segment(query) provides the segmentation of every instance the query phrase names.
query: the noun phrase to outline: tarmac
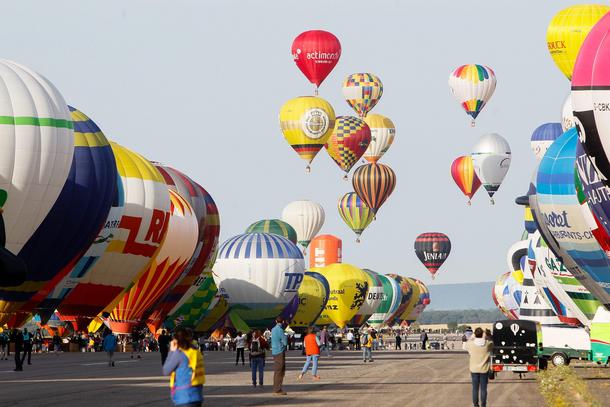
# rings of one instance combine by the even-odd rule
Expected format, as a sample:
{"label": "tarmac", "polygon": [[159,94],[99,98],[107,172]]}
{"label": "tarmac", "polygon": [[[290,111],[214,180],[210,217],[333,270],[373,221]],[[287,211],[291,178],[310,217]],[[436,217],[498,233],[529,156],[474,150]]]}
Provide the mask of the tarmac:
{"label": "tarmac", "polygon": [[[471,406],[471,391],[466,354],[460,351],[383,351],[374,352],[374,363],[363,363],[360,352],[352,351],[335,351],[330,358],[322,356],[319,366],[320,381],[314,381],[309,374],[301,381],[296,380],[304,359],[300,351],[290,351],[287,358],[287,370],[284,386],[287,396],[274,396],[271,392],[273,377],[272,359],[268,357],[265,373],[265,386],[254,388],[251,384],[251,376],[246,355],[245,366],[235,366],[235,352],[209,352],[205,353],[206,379],[204,390],[205,406],[298,406],[351,406],[362,405],[379,407],[386,406]],[[105,353],[63,353],[58,356],[51,354],[32,355],[32,365],[24,365],[24,372],[13,372],[14,364],[12,359],[0,361],[0,406],[85,406],[89,407],[150,406],[171,406],[167,377],[161,376],[160,354],[156,353],[144,353],[142,358],[131,359],[128,353],[115,353],[116,367],[108,367]],[[533,373],[520,380],[516,374],[506,372],[489,384],[488,406],[544,406]],[[595,386],[608,386],[608,380]]]}

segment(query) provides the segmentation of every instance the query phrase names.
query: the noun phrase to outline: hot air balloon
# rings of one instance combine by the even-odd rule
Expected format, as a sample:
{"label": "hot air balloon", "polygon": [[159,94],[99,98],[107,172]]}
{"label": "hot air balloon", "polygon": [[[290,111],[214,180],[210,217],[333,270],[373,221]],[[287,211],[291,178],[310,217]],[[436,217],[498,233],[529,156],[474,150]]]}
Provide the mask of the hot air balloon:
{"label": "hot air balloon", "polygon": [[607,34],[610,30],[610,14],[605,14],[591,30],[582,45],[574,66],[571,97],[573,109],[584,150],[589,155],[603,182],[607,185],[610,178],[610,162],[609,158],[610,146],[610,123],[607,116],[610,111],[607,107],[606,90],[609,84],[609,79],[605,73],[610,63],[608,58],[610,45]]}
{"label": "hot air balloon", "polygon": [[449,255],[451,250],[451,243],[448,237],[442,233],[429,232],[420,234],[416,239],[414,245],[415,252],[420,261],[421,261],[431,274],[433,279],[435,278],[435,274],[445,261]]}
{"label": "hot air balloon", "polygon": [[578,139],[577,129],[573,128],[569,130],[552,144],[540,164],[537,181],[537,195],[539,208],[544,222],[560,246],[578,266],[583,273],[573,274],[605,307],[610,307],[610,288],[603,288],[610,287],[610,261],[593,234],[591,227],[596,225],[595,220],[585,202],[583,207],[577,195],[576,184],[577,174],[575,168],[576,154]]}
{"label": "hot air balloon", "polygon": [[58,90],[45,78],[26,67],[8,60],[0,60],[0,77],[5,86],[0,91],[0,116],[2,120],[0,154],[0,205],[2,211],[0,218],[0,286],[14,286],[22,284],[26,276],[24,261],[15,256],[22,248],[45,218],[56,201],[65,183],[71,168],[74,146],[73,125],[67,105]]}
{"label": "hot air balloon", "polygon": [[575,126],[575,119],[572,106],[571,95],[569,94],[565,100],[562,106],[561,117],[561,125],[564,132]]}
{"label": "hot air balloon", "polygon": [[396,311],[401,304],[402,295],[399,283],[393,278],[380,274],[379,277],[382,283],[383,291],[381,301],[375,313],[371,316],[367,322],[373,328],[378,329],[382,327],[385,323]]}
{"label": "hot air balloon", "polygon": [[[413,314],[416,307],[420,301],[420,296],[422,293],[420,285],[416,283],[415,279],[406,277],[406,279],[412,288],[412,294],[410,300],[406,304],[401,315],[397,316],[396,322],[400,323],[403,321],[407,321],[408,324],[415,320]],[[409,319],[413,317],[413,320]]]}
{"label": "hot air balloon", "polygon": [[[26,263],[28,274],[26,281],[21,285],[6,292],[0,292],[0,309],[4,314],[19,310],[20,315],[12,324],[19,326],[33,309],[43,301],[54,286],[66,276],[95,239],[107,216],[112,202],[117,176],[113,154],[106,138],[89,118],[75,109],[70,108],[74,122],[74,147],[72,168],[57,200],[39,227],[21,249],[18,255]],[[55,302],[45,314],[45,323],[54,310]]]}
{"label": "hot air balloon", "polygon": [[313,325],[325,308],[330,294],[330,287],[328,282],[325,277],[318,273],[314,272],[306,272],[303,281],[300,286],[297,294],[298,298],[299,304],[290,326],[293,328],[304,328]]}
{"label": "hot air balloon", "polygon": [[236,236],[226,241],[220,246],[214,267],[214,276],[219,292],[228,302],[233,310],[249,325],[253,327],[269,326],[288,303],[293,300],[303,279],[304,265],[303,256],[298,247],[287,239],[277,235],[262,233],[250,233]]}
{"label": "hot air balloon", "polygon": [[503,297],[503,302],[509,313],[514,317],[511,319],[519,319],[523,285],[522,286],[523,278],[523,273],[519,271],[520,272],[508,272],[505,280],[505,284],[502,291]]}
{"label": "hot air balloon", "polygon": [[531,139],[531,148],[535,155],[537,160],[541,160],[544,154],[549,147],[557,138],[563,134],[562,124],[558,123],[545,123],[536,128],[532,134]]}
{"label": "hot air balloon", "polygon": [[139,274],[145,270],[157,252],[167,232],[167,222],[169,215],[170,203],[167,187],[160,173],[148,160],[136,153],[115,143],[111,143],[112,148],[125,195],[125,207],[116,234],[99,260],[64,299],[58,309],[63,316],[77,316],[79,329],[83,330],[90,319],[98,315],[129,287]]}
{"label": "hot air balloon", "polygon": [[282,236],[286,238],[292,242],[296,244],[297,242],[297,234],[293,227],[289,224],[281,220],[275,219],[269,220],[261,220],[256,222],[252,224],[246,229],[245,233],[270,233]]}
{"label": "hot air balloon", "polygon": [[394,172],[389,166],[375,163],[376,164],[366,164],[359,167],[355,170],[352,179],[352,183],[354,190],[358,195],[375,214],[391,194],[396,184],[396,177]]}
{"label": "hot air balloon", "polygon": [[297,97],[286,102],[282,107],[279,114],[280,126],[286,140],[302,159],[308,163],[306,170],[310,171],[310,165],[316,155],[328,140],[334,128],[335,120],[335,114],[331,105],[326,101],[318,97]]}
{"label": "hot air balloon", "polygon": [[509,169],[511,158],[511,152],[510,147],[505,139],[496,133],[492,133],[482,136],[474,147],[471,155],[475,172],[490,197],[491,204],[494,203],[493,196],[500,186]]}
{"label": "hot air balloon", "polygon": [[[211,269],[204,270],[207,271],[192,284],[197,288],[191,295],[185,294],[178,304],[175,311],[172,310],[164,321],[164,326],[172,330],[176,325],[175,321],[179,321],[178,325],[193,328],[209,313],[210,313],[217,303],[219,298],[218,291]],[[151,317],[148,318],[148,325],[156,331],[162,322],[160,319],[155,318],[156,314],[154,311]]]}
{"label": "hot air balloon", "polygon": [[380,79],[375,75],[371,73],[356,73],[348,76],[343,82],[342,89],[344,97],[348,103],[360,117],[366,117],[368,113],[379,101],[383,93],[383,85]]}
{"label": "hot air balloon", "polygon": [[361,269],[367,274],[369,287],[366,299],[354,317],[349,321],[348,326],[359,327],[363,325],[377,310],[381,304],[384,294],[383,281],[380,274],[368,269]]}
{"label": "hot air balloon", "polygon": [[481,65],[471,64],[469,65],[463,65],[455,69],[449,76],[449,85],[453,94],[465,111],[472,119],[471,125],[474,126],[476,118],[494,93],[496,86],[496,77],[494,72],[491,68]]}
{"label": "hot air balloon", "polygon": [[315,268],[323,267],[335,263],[342,263],[342,240],[334,235],[325,234],[316,236],[311,242],[309,246],[310,250],[310,268]]}
{"label": "hot air balloon", "polygon": [[108,323],[114,333],[129,334],[140,322],[142,315],[151,305],[155,303],[181,274],[195,250],[198,238],[198,223],[194,210],[187,200],[172,190],[168,188],[170,203],[170,216],[168,221],[167,232],[160,249],[147,268],[134,282],[128,292],[124,294],[110,314]]}
{"label": "hot air balloon", "polygon": [[547,29],[547,44],[548,50],[555,63],[561,72],[571,81],[574,69],[574,65],[582,44],[592,28],[610,9],[607,5],[587,4],[585,5],[573,5],[558,12],[551,21]]}
{"label": "hot air balloon", "polygon": [[292,202],[285,207],[282,212],[282,220],[293,227],[297,234],[297,241],[306,249],[311,240],[319,231],[324,223],[325,215],[323,208],[319,203],[307,200],[301,200]]}
{"label": "hot air balloon", "polygon": [[493,288],[492,293],[492,297],[497,306],[500,310],[507,318],[512,319],[516,319],[514,314],[510,312],[504,303],[504,296],[503,292],[506,285],[506,280],[510,274],[510,271],[501,275],[496,281]]}
{"label": "hot air balloon", "polygon": [[429,290],[425,284],[421,281],[417,279],[412,279],[414,283],[418,288],[419,294],[417,301],[413,309],[409,314],[403,313],[404,319],[409,325],[416,321],[420,316],[424,310],[430,303],[430,295]]}
{"label": "hot air balloon", "polygon": [[367,124],[362,120],[356,117],[350,116],[338,116],[336,119],[334,129],[330,137],[326,143],[325,147],[329,155],[333,160],[345,173],[344,180],[348,180],[348,173],[365,152],[371,141],[371,132]]}
{"label": "hot air balloon", "polygon": [[344,222],[352,229],[357,236],[356,242],[360,242],[360,237],[363,232],[373,220],[375,215],[373,212],[355,192],[348,192],[339,200],[338,207],[339,213]]}
{"label": "hot air balloon", "polygon": [[293,42],[291,51],[294,60],[297,66],[312,84],[316,86],[315,93],[317,96],[319,86],[330,73],[338,62],[341,55],[341,45],[337,37],[329,32],[321,30],[310,30],[302,33],[297,36]]}
{"label": "hot air balloon", "polygon": [[369,114],[363,119],[370,128],[371,136],[371,141],[363,156],[369,163],[376,163],[387,151],[393,143],[395,136],[395,127],[393,122],[389,118],[379,114]]}
{"label": "hot air balloon", "polygon": [[[65,208],[73,223],[74,233],[84,240],[89,240],[90,244],[87,250],[71,268],[57,274],[49,284],[52,288],[50,292],[45,289],[36,293],[38,298],[48,293],[47,297],[38,302],[34,310],[45,322],[51,317],[59,304],[81,280],[99,259],[114,236],[124,209],[124,190],[116,166],[114,155],[109,143],[100,129],[91,119],[77,109],[70,107],[71,116],[73,120],[75,141],[74,162],[69,178],[71,180],[72,194],[80,198],[78,203]],[[93,220],[88,231],[84,229],[83,217],[79,218],[75,216],[79,210],[87,210]],[[61,218],[60,222],[63,236],[70,245],[77,246],[78,238],[67,238],[64,233],[70,222]],[[56,245],[48,245],[48,238],[42,244],[59,251]],[[84,191],[88,191],[89,204],[86,203]],[[105,211],[107,214],[104,221],[101,217]],[[42,253],[37,250],[35,256]],[[100,231],[100,224],[104,225]],[[100,214],[95,214],[96,209]]]}
{"label": "hot air balloon", "polygon": [[[310,270],[321,274],[327,279],[330,289],[330,295],[326,306],[321,316],[322,318],[325,314],[329,319],[341,329],[345,327],[350,320],[354,317],[366,300],[369,289],[369,284],[368,275],[362,270],[352,265],[344,263],[337,263],[322,268],[318,268]],[[325,323],[317,322],[317,324],[323,325]]]}
{"label": "hot air balloon", "polygon": [[395,322],[399,321],[400,316],[404,313],[405,309],[408,307],[410,302],[413,297],[414,291],[414,287],[411,280],[405,277],[399,275],[393,274],[386,274],[387,277],[394,280],[399,287],[399,304],[396,309],[385,321],[391,327]]}
{"label": "hot air balloon", "polygon": [[479,179],[474,170],[472,158],[469,156],[461,156],[454,160],[451,166],[451,174],[455,182],[465,196],[468,197],[468,205],[471,205],[471,199],[477,191],[481,184]]}

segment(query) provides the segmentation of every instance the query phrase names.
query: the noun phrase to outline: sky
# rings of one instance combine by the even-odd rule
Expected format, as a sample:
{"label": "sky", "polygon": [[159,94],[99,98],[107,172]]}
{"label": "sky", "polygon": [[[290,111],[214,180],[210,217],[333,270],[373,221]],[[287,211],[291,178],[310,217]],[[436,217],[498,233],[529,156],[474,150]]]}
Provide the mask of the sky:
{"label": "sky", "polygon": [[[491,281],[507,270],[506,252],[523,232],[523,210],[513,200],[526,192],[537,161],[528,146],[532,131],[542,123],[560,121],[561,107],[571,85],[555,66],[546,48],[546,27],[554,14],[574,1],[493,1],[283,0],[219,0],[43,1],[21,0],[3,4],[0,56],[29,66],[53,82],[69,104],[89,115],[109,138],[149,158],[180,169],[207,189],[218,205],[221,218],[221,242],[241,232],[254,221],[281,217],[282,208],[292,200],[309,199],[323,204],[327,218],[321,232],[335,234],[343,239],[343,260],[363,268],[415,277],[431,284],[430,276],[413,252],[413,243],[417,234],[430,231],[445,232],[452,240],[452,252],[433,282],[448,283]],[[320,96],[331,102],[337,115],[354,114],[340,93],[342,79],[354,72],[373,72],[383,80],[384,95],[373,111],[391,117],[396,127],[396,139],[380,162],[391,166],[397,175],[397,186],[359,242],[337,213],[337,200],[352,188],[324,150],[318,154],[308,175],[304,163],[282,137],[278,119],[279,108],[290,98],[313,94],[313,88],[293,62],[290,51],[293,38],[310,28],[332,31],[342,42],[342,58],[320,88]],[[512,149],[512,165],[492,207],[482,187],[470,207],[450,176],[450,164],[456,156],[467,155],[480,136],[495,131],[507,139]],[[455,67],[473,62],[493,67],[499,81],[494,95],[471,129],[469,119],[449,91],[448,76]]]}

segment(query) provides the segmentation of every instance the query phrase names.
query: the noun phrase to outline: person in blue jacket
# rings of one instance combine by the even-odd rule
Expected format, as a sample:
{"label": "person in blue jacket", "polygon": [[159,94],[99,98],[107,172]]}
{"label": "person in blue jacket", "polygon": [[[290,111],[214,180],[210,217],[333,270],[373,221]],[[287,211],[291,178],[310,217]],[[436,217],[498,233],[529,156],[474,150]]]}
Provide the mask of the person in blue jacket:
{"label": "person in blue jacket", "polygon": [[107,330],[104,336],[103,342],[102,346],[104,351],[107,352],[108,358],[108,366],[114,367],[115,365],[113,358],[114,353],[116,349],[117,344],[117,340],[115,336],[111,330]]}
{"label": "person in blue jacket", "polygon": [[163,367],[163,375],[170,375],[170,381],[171,397],[175,406],[184,407],[198,407],[202,405],[203,401],[203,385],[205,382],[205,372],[202,353],[193,346],[193,335],[191,330],[179,327],[174,331],[174,338],[170,344],[170,352],[166,361]]}
{"label": "person in blue jacket", "polygon": [[282,388],[286,368],[285,355],[287,349],[288,343],[285,331],[284,321],[282,317],[277,317],[275,326],[271,332],[271,340],[272,354],[274,361],[274,382],[273,389],[274,395],[285,395],[287,394]]}

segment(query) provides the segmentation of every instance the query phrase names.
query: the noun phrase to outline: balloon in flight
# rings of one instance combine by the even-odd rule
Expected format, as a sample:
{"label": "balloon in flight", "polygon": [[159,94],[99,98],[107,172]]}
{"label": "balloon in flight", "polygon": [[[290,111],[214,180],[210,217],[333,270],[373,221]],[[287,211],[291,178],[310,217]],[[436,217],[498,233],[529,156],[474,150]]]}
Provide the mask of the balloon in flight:
{"label": "balloon in flight", "polygon": [[396,177],[394,171],[387,165],[375,163],[376,164],[366,164],[361,166],[356,169],[352,177],[352,185],[354,190],[369,208],[376,214],[385,201],[389,198],[395,187],[396,183]]}
{"label": "balloon in flight", "polygon": [[270,233],[282,236],[288,239],[293,243],[297,244],[297,233],[291,225],[284,221],[277,219],[271,219],[269,220],[261,220],[256,222],[252,224],[246,229],[245,233]]}
{"label": "balloon in flight", "polygon": [[316,86],[316,95],[320,85],[335,67],[339,60],[341,55],[341,46],[340,42],[336,36],[329,32],[321,30],[310,30],[300,34],[294,39],[291,50],[294,61],[297,66],[310,82]]}
{"label": "balloon in flight", "polygon": [[449,86],[454,96],[466,112],[472,119],[471,125],[474,126],[477,117],[493,95],[496,87],[496,77],[494,71],[487,66],[474,64],[460,66],[451,72],[449,79]]}
{"label": "balloon in flight", "polygon": [[370,128],[371,136],[371,141],[363,156],[369,163],[375,163],[388,151],[394,140],[396,134],[394,123],[388,117],[378,114],[369,114],[363,119]]}
{"label": "balloon in flight", "polygon": [[481,185],[480,181],[474,170],[472,158],[469,156],[460,156],[454,160],[451,166],[451,174],[455,182],[462,192],[468,199],[468,205],[470,205],[472,198]]}
{"label": "balloon in flight", "polygon": [[362,233],[374,219],[375,214],[355,192],[348,192],[339,200],[338,207],[339,213],[344,222],[353,230],[357,237],[356,241],[359,242]]}
{"label": "balloon in flight", "polygon": [[371,132],[367,124],[359,118],[351,116],[338,116],[336,119],[334,129],[330,137],[326,143],[325,147],[329,155],[333,160],[345,173],[344,179],[347,180],[347,175],[352,168],[362,156],[368,147],[371,141]]}
{"label": "balloon in flight", "polygon": [[356,73],[348,76],[343,83],[343,95],[347,102],[360,117],[366,117],[369,112],[379,101],[383,93],[383,85],[380,79],[375,75],[371,73]]}
{"label": "balloon in flight", "polygon": [[446,260],[451,251],[451,242],[446,234],[434,232],[427,232],[419,235],[416,239],[414,245],[415,253],[419,259],[429,271],[433,279],[438,270]]}
{"label": "balloon in flight", "polygon": [[285,207],[282,212],[282,220],[292,226],[296,232],[298,243],[305,248],[309,245],[310,241],[315,237],[324,224],[325,214],[323,207],[318,203],[307,200],[301,200],[292,202]]}
{"label": "balloon in flight", "polygon": [[494,203],[493,197],[499,188],[509,169],[511,160],[511,149],[506,140],[501,136],[496,133],[490,133],[481,137],[473,149],[471,155],[475,172],[489,196],[492,204]]}

